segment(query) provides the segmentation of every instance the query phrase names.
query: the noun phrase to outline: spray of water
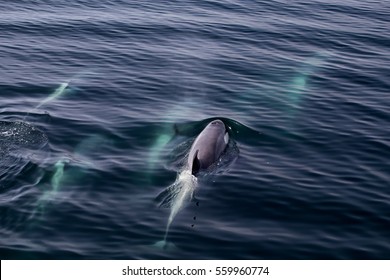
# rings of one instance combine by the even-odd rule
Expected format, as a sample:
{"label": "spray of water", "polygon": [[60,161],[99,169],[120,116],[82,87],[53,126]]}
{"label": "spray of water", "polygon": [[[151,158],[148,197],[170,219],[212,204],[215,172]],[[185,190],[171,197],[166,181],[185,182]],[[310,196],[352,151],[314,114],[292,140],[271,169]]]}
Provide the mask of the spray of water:
{"label": "spray of water", "polygon": [[190,170],[183,170],[177,177],[174,183],[165,189],[156,199],[160,204],[161,207],[170,207],[170,214],[167,223],[163,240],[156,243],[156,246],[164,249],[171,246],[167,241],[169,229],[174,219],[182,208],[189,202],[193,199],[195,191],[198,185],[198,179],[191,174]]}

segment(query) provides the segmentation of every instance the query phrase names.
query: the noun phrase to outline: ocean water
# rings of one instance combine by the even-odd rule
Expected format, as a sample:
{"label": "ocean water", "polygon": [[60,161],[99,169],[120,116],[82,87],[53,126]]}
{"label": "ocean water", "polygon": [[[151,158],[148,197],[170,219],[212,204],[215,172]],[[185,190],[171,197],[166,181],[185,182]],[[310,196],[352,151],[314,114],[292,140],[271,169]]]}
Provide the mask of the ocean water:
{"label": "ocean water", "polygon": [[[301,1],[214,0],[154,1],[96,0],[0,1],[0,259],[390,259],[390,81],[389,1],[325,0]],[[200,181],[193,199],[178,213],[170,227],[167,239],[172,246],[161,248],[152,245],[163,239],[170,210],[156,204],[155,197],[176,180],[192,142],[207,124],[214,119],[222,119],[229,130],[231,148],[225,155],[226,162]]]}

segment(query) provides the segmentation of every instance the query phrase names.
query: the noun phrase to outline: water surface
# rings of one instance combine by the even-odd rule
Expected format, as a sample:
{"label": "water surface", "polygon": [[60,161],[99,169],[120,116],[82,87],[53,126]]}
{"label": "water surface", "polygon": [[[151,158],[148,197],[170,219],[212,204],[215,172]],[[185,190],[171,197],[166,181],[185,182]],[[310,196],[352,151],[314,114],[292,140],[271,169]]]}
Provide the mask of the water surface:
{"label": "water surface", "polygon": [[[390,241],[388,230],[390,222],[389,125],[389,3],[385,1],[203,1],[172,1],[161,3],[146,1],[1,1],[0,16],[0,258],[5,259],[370,259],[389,259]],[[150,246],[163,238],[169,210],[157,207],[154,200],[157,194],[174,182],[179,169],[171,160],[186,154],[180,145],[188,145],[208,122],[217,118],[224,120],[239,150],[238,160],[200,187],[197,193],[198,205],[191,203],[175,218],[168,239],[177,246],[177,250],[160,250]],[[70,84],[61,96],[35,108],[66,81]],[[175,135],[175,127],[181,128],[181,133]]]}

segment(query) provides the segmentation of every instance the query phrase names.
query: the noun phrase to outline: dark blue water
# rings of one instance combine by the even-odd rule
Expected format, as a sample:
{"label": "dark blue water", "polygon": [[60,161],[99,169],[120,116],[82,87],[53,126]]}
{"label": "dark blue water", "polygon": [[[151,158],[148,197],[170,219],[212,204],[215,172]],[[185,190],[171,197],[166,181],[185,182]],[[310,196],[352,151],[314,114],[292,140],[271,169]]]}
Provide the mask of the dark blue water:
{"label": "dark blue water", "polygon": [[[110,1],[0,1],[0,259],[370,259],[390,259],[390,101],[389,94],[390,54],[389,23],[390,5],[388,1],[234,1]],[[159,208],[154,200],[159,193],[174,182],[191,143],[207,124],[220,117],[227,126],[238,156],[227,157],[229,163],[219,168],[198,187],[195,198],[175,217],[167,237],[176,249],[162,249],[151,246],[163,238],[170,209]]]}

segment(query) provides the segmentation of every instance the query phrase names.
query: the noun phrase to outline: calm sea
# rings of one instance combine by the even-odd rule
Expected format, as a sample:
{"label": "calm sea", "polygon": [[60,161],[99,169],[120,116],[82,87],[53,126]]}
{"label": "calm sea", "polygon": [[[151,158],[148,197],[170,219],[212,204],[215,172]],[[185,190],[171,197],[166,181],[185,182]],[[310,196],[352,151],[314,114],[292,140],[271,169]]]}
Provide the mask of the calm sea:
{"label": "calm sea", "polygon": [[[214,0],[178,1],[74,0],[18,1],[2,0],[0,7],[0,259],[390,259],[390,48],[389,1],[327,0],[298,1]],[[154,198],[175,181],[192,141],[210,121],[217,118],[223,120],[229,131],[231,147],[225,158],[227,162],[199,183],[195,196],[174,219],[168,234],[169,248],[157,248],[154,244],[163,239],[170,209],[157,206]]]}

